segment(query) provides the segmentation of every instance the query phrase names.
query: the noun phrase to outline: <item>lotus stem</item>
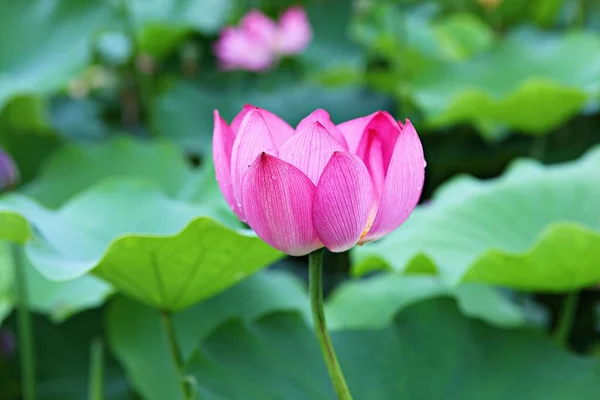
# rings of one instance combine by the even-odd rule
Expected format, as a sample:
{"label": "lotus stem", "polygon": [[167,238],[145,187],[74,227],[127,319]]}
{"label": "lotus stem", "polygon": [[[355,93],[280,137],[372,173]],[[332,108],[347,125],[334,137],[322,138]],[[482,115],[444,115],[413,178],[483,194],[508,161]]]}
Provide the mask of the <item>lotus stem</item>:
{"label": "lotus stem", "polygon": [[564,298],[554,336],[555,342],[564,347],[568,342],[573,323],[576,315],[578,303],[578,293],[575,292],[570,293]]}
{"label": "lotus stem", "polygon": [[184,372],[184,364],[177,342],[171,313],[167,311],[163,311],[161,314],[161,318],[167,339],[172,358],[176,366],[179,376],[182,394],[186,400],[191,398],[185,378],[183,374]]}
{"label": "lotus stem", "polygon": [[16,287],[17,312],[18,324],[18,345],[20,356],[23,396],[23,400],[36,400],[36,386],[35,369],[34,344],[31,317],[28,307],[28,299],[26,279],[24,268],[22,248],[21,245],[15,243],[11,245],[12,247],[12,254]]}
{"label": "lotus stem", "polygon": [[309,290],[315,331],[329,375],[339,400],[351,400],[352,398],[340,366],[332,343],[327,329],[323,304],[323,250],[318,250],[313,252],[309,256]]}

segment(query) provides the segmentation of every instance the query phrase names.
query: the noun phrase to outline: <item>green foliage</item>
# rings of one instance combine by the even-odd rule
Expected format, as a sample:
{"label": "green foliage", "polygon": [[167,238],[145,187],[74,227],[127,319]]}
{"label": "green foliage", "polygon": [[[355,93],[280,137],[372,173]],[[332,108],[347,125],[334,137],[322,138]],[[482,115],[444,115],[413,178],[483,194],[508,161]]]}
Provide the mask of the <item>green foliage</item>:
{"label": "green foliage", "polygon": [[59,90],[86,67],[91,58],[90,45],[93,35],[111,24],[115,16],[113,7],[105,0],[66,0],[47,2],[38,0],[27,2],[10,0],[0,3],[0,36],[7,39],[0,52],[0,110],[14,95],[25,94],[49,94]]}
{"label": "green foliage", "polygon": [[545,167],[530,161],[518,162],[502,177],[489,182],[481,182],[464,177],[448,183],[430,204],[421,206],[403,227],[382,241],[364,246],[355,250],[355,273],[360,274],[374,268],[385,267],[400,271],[417,267],[426,262],[434,264],[445,281],[455,284],[462,282],[474,282],[506,286],[526,290],[569,291],[591,285],[600,280],[600,273],[596,261],[600,255],[600,240],[598,212],[599,187],[595,179],[600,163],[600,151],[595,149],[578,161],[550,167]]}
{"label": "green foliage", "polygon": [[[91,271],[124,292],[161,309],[181,309],[217,292],[276,260],[281,255],[250,232],[228,228],[208,217],[198,217],[211,213],[201,207],[167,198],[153,185],[142,181],[112,180],[104,182],[77,196],[57,211],[47,210],[27,198],[15,195],[7,198],[2,204],[11,211],[0,213],[13,218],[14,226],[2,225],[4,237],[11,240],[11,232],[27,232],[29,222],[37,231],[26,247],[28,258],[42,274],[52,280],[67,280],[79,277]],[[23,242],[29,239],[28,234],[19,238],[13,237]],[[19,218],[20,212],[28,219]],[[239,261],[243,255],[244,262]]]}
{"label": "green foliage", "polygon": [[[155,362],[170,359],[168,344],[159,314],[154,310],[120,297],[110,305],[107,318],[107,329],[111,345],[116,355],[123,365],[134,387],[148,399],[180,399],[182,396],[175,365],[170,362]],[[274,272],[262,272],[251,277],[225,292],[193,307],[173,315],[179,345],[184,359],[189,359],[197,349],[199,343],[222,324],[233,318],[238,318],[251,321],[270,313],[281,311],[297,311],[305,309],[307,305],[304,290],[292,276]]]}
{"label": "green foliage", "polygon": [[140,51],[158,57],[164,56],[169,52],[189,33],[195,31],[210,34],[216,33],[228,20],[233,10],[234,1],[230,0],[133,0],[126,3],[129,5],[127,12],[135,30],[136,39]]}
{"label": "green foliage", "polygon": [[[194,172],[186,162],[182,153],[168,142],[139,140],[124,136],[118,136],[102,142],[86,144],[67,144],[52,155],[42,168],[36,180],[24,188],[24,192],[49,208],[57,208],[69,199],[87,188],[109,177],[136,178],[145,178],[158,184],[168,196],[176,197],[189,181],[193,179]],[[72,168],[77,164],[77,169]]]}
{"label": "green foliage", "polygon": [[449,287],[434,277],[424,277],[403,276],[396,274],[383,274],[363,281],[353,281],[340,285],[331,296],[326,306],[326,314],[328,318],[328,325],[332,330],[370,328],[382,328],[391,323],[395,315],[401,310],[411,305],[431,298],[448,297],[454,297],[463,314],[482,319],[489,323],[504,327],[513,327],[525,325],[528,317],[525,310],[513,303],[505,296],[492,287],[475,284],[464,284],[454,288]]}
{"label": "green foliage", "polygon": [[[526,133],[541,135],[580,112],[587,101],[597,98],[599,93],[596,83],[600,77],[600,37],[590,33],[573,33],[563,36],[543,34],[533,31],[517,31],[509,36],[498,46],[486,53],[469,61],[453,64],[443,64],[420,72],[409,85],[412,99],[423,111],[433,126],[445,126],[463,122],[473,123],[482,126],[501,124]],[[511,68],[517,64],[520,68]]]}
{"label": "green foliage", "polygon": [[[597,130],[600,71],[600,7],[593,2],[565,0],[302,1],[313,29],[312,42],[303,53],[277,59],[270,70],[259,73],[220,70],[213,48],[222,27],[237,25],[249,10],[258,8],[274,19],[295,2],[211,0],[0,0],[0,147],[14,158],[23,181],[0,197],[0,399],[24,399],[20,354],[26,354],[26,341],[20,338],[18,278],[24,274],[28,309],[33,315],[38,400],[90,399],[90,386],[100,385],[106,399],[190,400],[186,388],[203,399],[329,399],[335,397],[315,337],[306,284],[306,259],[286,257],[263,242],[234,216],[219,190],[211,157],[214,108],[230,122],[245,104],[254,104],[275,113],[294,126],[317,107],[327,109],[336,124],[383,108],[400,120],[409,117],[419,132],[428,162],[423,202],[403,226],[381,240],[325,257],[325,314],[335,348],[355,399],[592,399],[600,389],[598,324],[600,239],[600,137]],[[92,353],[103,362],[92,380]],[[9,252],[15,244],[25,251]],[[538,161],[518,159],[528,154]]]}
{"label": "green foliage", "polygon": [[[411,306],[396,317],[393,324],[378,330],[354,330],[334,332],[333,340],[352,393],[357,398],[390,399],[404,398],[503,399],[508,395],[516,398],[573,399],[591,396],[599,389],[597,377],[600,371],[598,360],[580,358],[564,353],[538,334],[527,330],[496,330],[482,323],[463,318],[452,302],[442,299]],[[273,398],[299,399],[314,398],[333,398],[333,393],[320,357],[317,344],[304,320],[295,313],[273,314],[253,323],[236,320],[227,323],[206,339],[186,370],[198,380],[198,391],[202,398],[254,399]],[[507,387],[506,383],[519,381],[518,385]],[[436,373],[431,373],[433,365]]]}
{"label": "green foliage", "polygon": [[[159,97],[154,105],[151,123],[155,132],[179,144],[184,148],[200,153],[206,153],[212,150],[210,146],[213,129],[213,109],[218,109],[223,118],[229,121],[242,109],[246,103],[268,109],[280,116],[293,125],[297,123],[316,108],[323,108],[329,111],[334,121],[343,121],[365,115],[374,109],[386,108],[387,98],[364,91],[358,87],[328,88],[322,85],[305,82],[296,83],[282,77],[282,82],[275,82],[278,91],[273,92],[268,86],[264,88],[251,84],[247,86],[229,86],[225,87],[206,84],[194,84],[190,82],[177,82]],[[171,128],[175,125],[179,126],[176,131]],[[287,106],[294,103],[294,107]]]}

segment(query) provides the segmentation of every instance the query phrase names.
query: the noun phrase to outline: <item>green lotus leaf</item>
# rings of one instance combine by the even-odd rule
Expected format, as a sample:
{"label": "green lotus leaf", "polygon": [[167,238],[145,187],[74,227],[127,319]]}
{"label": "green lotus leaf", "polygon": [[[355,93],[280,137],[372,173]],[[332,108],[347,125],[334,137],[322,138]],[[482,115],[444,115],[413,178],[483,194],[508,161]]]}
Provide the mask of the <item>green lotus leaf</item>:
{"label": "green lotus leaf", "polygon": [[[329,329],[335,331],[382,329],[389,326],[398,313],[411,305],[427,299],[451,296],[458,300],[462,312],[502,327],[516,327],[525,325],[528,321],[524,311],[494,289],[480,285],[466,284],[454,289],[449,288],[433,277],[410,277],[388,274],[369,279],[342,283],[326,301],[325,311]],[[238,318],[251,322],[273,312],[296,311],[310,325],[312,321],[306,289],[294,275],[281,271],[261,271],[228,290],[188,309],[172,314],[178,346],[185,361],[192,358],[200,343],[224,323],[234,318]],[[170,359],[170,352],[160,314],[156,310],[123,298],[113,302],[109,308],[107,324],[111,345],[137,390],[147,399],[179,398],[181,389],[178,383],[176,370]],[[140,342],[140,337],[145,337],[144,342]]]}
{"label": "green lotus leaf", "polygon": [[0,225],[0,238],[25,242],[27,256],[36,269],[50,280],[64,281],[80,277],[91,271],[111,284],[120,291],[162,309],[182,309],[202,299],[215,294],[281,257],[281,253],[270,247],[248,230],[229,228],[212,219],[210,209],[166,197],[156,186],[147,181],[116,179],[104,181],[70,200],[58,210],[50,210],[21,195],[15,194],[0,199],[0,218],[13,219],[12,225]]}
{"label": "green lotus leaf", "polygon": [[108,26],[114,21],[115,9],[109,2],[102,0],[67,0],[55,1],[34,0],[30,1],[0,1],[0,37],[5,38],[0,50],[0,110],[14,95],[25,94],[46,94],[61,89],[84,69],[92,58],[91,43],[94,35],[100,30]]}
{"label": "green lotus leaf", "polygon": [[[185,310],[173,314],[174,327],[183,358],[188,360],[194,354],[200,342],[226,321],[237,318],[251,321],[269,313],[280,311],[295,311],[307,313],[309,305],[305,290],[294,276],[280,271],[261,271],[222,293]],[[146,399],[178,399],[181,395],[175,366],[171,361],[165,328],[157,311],[143,305],[124,298],[117,298],[109,307],[107,317],[107,330],[111,347],[125,369],[132,384]]]}
{"label": "green lotus leaf", "polygon": [[443,297],[454,297],[461,312],[465,315],[482,319],[488,323],[503,327],[516,327],[526,325],[529,320],[525,310],[513,303],[495,288],[477,284],[463,284],[453,289],[436,277],[426,276],[404,276],[397,274],[380,274],[365,280],[350,281],[342,284],[331,294],[326,303],[326,313],[328,326],[331,330],[381,328],[390,324],[398,312],[415,303],[429,299]]}
{"label": "green lotus leaf", "polygon": [[116,136],[105,141],[80,144],[70,143],[59,148],[44,164],[36,180],[26,186],[23,192],[49,208],[57,208],[75,195],[95,184],[109,177],[130,178],[144,178],[157,183],[170,197],[176,197],[186,184],[194,179],[195,171],[190,167],[181,151],[173,145],[164,141],[145,141],[126,136]]}
{"label": "green lotus leaf", "polygon": [[[359,399],[391,400],[404,398],[423,399],[544,399],[567,400],[594,397],[600,388],[600,363],[598,359],[575,356],[560,349],[548,339],[529,329],[497,329],[463,317],[450,299],[437,299],[411,306],[399,314],[391,324],[381,329],[336,331],[332,333],[332,340],[353,397]],[[203,399],[331,399],[335,398],[313,331],[300,316],[289,313],[275,313],[254,322],[240,320],[227,322],[206,339],[187,367],[187,372],[197,380],[197,391]]]}
{"label": "green lotus leaf", "polygon": [[430,125],[442,126],[460,123],[471,123],[481,126],[503,125],[529,134],[542,135],[580,112],[587,103],[598,96],[600,89],[600,37],[592,33],[574,32],[559,36],[530,30],[516,30],[489,51],[466,61],[451,63],[440,63],[417,74],[411,83],[409,90],[414,101],[425,113]]}
{"label": "green lotus leaf", "polygon": [[600,187],[597,183],[600,164],[600,148],[595,148],[579,160],[552,166],[542,166],[530,161],[519,161],[502,177],[487,181],[479,181],[462,177],[445,185],[430,203],[419,207],[404,225],[381,241],[354,249],[354,274],[362,274],[372,269],[385,268],[400,271],[412,270],[426,261],[437,269],[443,280],[453,285],[463,282],[472,282],[505,286],[521,290],[563,292],[582,288],[600,281],[600,270],[596,264],[600,253]]}

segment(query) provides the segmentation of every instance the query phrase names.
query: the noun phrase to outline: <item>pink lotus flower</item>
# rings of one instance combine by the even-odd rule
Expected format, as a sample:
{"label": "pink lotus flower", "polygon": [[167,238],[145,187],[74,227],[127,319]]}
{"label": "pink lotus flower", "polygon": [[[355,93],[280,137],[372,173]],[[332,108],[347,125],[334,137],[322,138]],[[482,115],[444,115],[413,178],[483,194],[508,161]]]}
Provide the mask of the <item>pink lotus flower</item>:
{"label": "pink lotus flower", "polygon": [[301,7],[292,7],[283,13],[278,24],[259,11],[253,10],[243,17],[239,27],[227,27],[221,32],[221,36],[215,44],[214,50],[222,68],[227,70],[238,69],[253,71],[263,71],[269,69],[279,56],[296,54],[304,50],[309,44],[311,37],[311,28],[305,12]]}
{"label": "pink lotus flower", "polygon": [[13,161],[11,157],[0,148],[0,192],[4,190],[8,189],[12,187],[18,182],[19,178],[19,174],[16,166]]}
{"label": "pink lotus flower", "polygon": [[389,113],[379,111],[367,116],[335,125],[325,110],[316,110],[300,122],[295,130],[276,115],[266,110],[247,105],[234,119],[230,126],[214,110],[213,154],[217,181],[226,201],[241,220],[246,222],[266,243],[290,255],[304,255],[324,246],[335,252],[345,251],[357,244],[379,239],[394,230],[406,220],[418,202],[423,187],[425,162],[421,142],[411,122],[399,123]]}
{"label": "pink lotus flower", "polygon": [[282,14],[279,20],[278,29],[275,39],[275,49],[277,53],[285,55],[292,55],[300,53],[309,45],[312,35],[311,26],[305,11],[300,7],[291,7]]}

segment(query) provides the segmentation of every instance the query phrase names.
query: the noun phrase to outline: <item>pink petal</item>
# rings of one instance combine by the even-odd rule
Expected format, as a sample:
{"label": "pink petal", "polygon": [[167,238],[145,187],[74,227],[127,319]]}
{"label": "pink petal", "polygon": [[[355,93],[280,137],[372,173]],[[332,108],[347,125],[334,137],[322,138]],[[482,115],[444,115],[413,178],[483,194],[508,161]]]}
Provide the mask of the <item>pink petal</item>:
{"label": "pink petal", "polygon": [[279,158],[291,164],[300,169],[313,183],[317,184],[323,170],[327,164],[332,154],[336,151],[345,151],[343,147],[327,130],[320,122],[314,122],[297,133],[280,148],[279,154]]}
{"label": "pink petal", "polygon": [[369,171],[372,180],[373,202],[371,209],[372,213],[370,221],[373,221],[383,192],[384,181],[392,156],[395,144],[401,131],[401,128],[397,121],[387,112],[376,112],[367,118],[362,120],[363,125],[366,122],[360,135],[360,140],[356,149],[356,153],[363,161]]}
{"label": "pink petal", "polygon": [[[377,212],[383,191],[386,171],[389,164],[384,159],[384,147],[381,140],[374,130],[370,130],[367,134],[368,139],[363,156],[364,161],[370,175],[372,196],[372,203],[370,208],[371,220],[373,220]],[[393,149],[394,144],[391,144],[390,148]]]}
{"label": "pink petal", "polygon": [[218,110],[214,110],[213,151],[213,159],[217,181],[220,189],[226,201],[236,214],[240,217],[240,208],[236,206],[236,202],[233,195],[230,165],[231,167],[231,154],[234,141],[234,136],[232,131],[225,121],[220,116]]}
{"label": "pink petal", "polygon": [[244,16],[240,24],[243,31],[253,39],[261,41],[269,46],[273,46],[274,44],[277,33],[277,26],[275,22],[258,10],[252,10]]}
{"label": "pink petal", "polygon": [[277,51],[282,54],[296,54],[302,51],[307,47],[311,40],[312,33],[310,23],[304,10],[300,7],[291,7],[280,17],[279,26],[279,32],[276,43]]}
{"label": "pink petal", "polygon": [[[364,136],[367,132],[368,127],[375,129],[382,125],[397,126],[397,122],[395,120],[388,112],[382,111],[377,111],[367,116],[347,121],[337,126],[345,138],[350,152],[357,153],[359,145]],[[399,132],[395,134],[395,139]]]}
{"label": "pink petal", "polygon": [[333,137],[337,139],[340,144],[345,148],[347,148],[346,141],[342,133],[335,124],[331,121],[330,116],[328,112],[322,109],[317,109],[310,114],[301,121],[298,125],[296,130],[299,131],[304,129],[311,124],[318,122],[322,124]]}
{"label": "pink petal", "polygon": [[232,131],[236,134],[242,121],[246,114],[252,110],[257,110],[260,112],[267,124],[275,142],[276,147],[279,148],[289,139],[294,135],[295,131],[288,123],[273,113],[269,111],[252,105],[246,104],[242,110],[233,120],[231,124]]}
{"label": "pink petal", "polygon": [[316,188],[314,184],[299,170],[286,162],[263,152],[252,165],[244,180],[243,187],[244,192],[243,203],[248,223],[258,236],[272,246],[288,254],[295,256],[305,255],[321,247],[312,220],[313,201]]}
{"label": "pink petal", "polygon": [[225,70],[232,70],[237,69],[253,71],[263,71],[269,69],[273,63],[274,57],[271,46],[239,29],[231,27],[228,27],[222,30],[220,37],[214,46],[214,51],[215,55],[219,61],[221,68]]}
{"label": "pink petal", "polygon": [[316,231],[322,243],[333,252],[341,252],[350,249],[357,243],[367,224],[371,200],[371,182],[366,166],[356,155],[346,152],[335,152],[325,168],[317,186],[313,208],[313,220]]}
{"label": "pink petal", "polygon": [[371,228],[361,242],[375,240],[384,236],[399,227],[408,217],[418,202],[423,187],[424,179],[425,160],[422,146],[418,136],[412,124],[408,120],[402,129],[394,148],[392,156],[387,171],[380,204]]}
{"label": "pink petal", "polygon": [[240,125],[238,133],[233,144],[231,159],[231,177],[233,196],[235,200],[235,205],[240,209],[238,215],[243,221],[245,213],[242,208],[242,184],[244,176],[255,159],[263,152],[276,155],[277,151],[273,139],[266,122],[261,113],[257,110],[252,110],[245,115]]}

